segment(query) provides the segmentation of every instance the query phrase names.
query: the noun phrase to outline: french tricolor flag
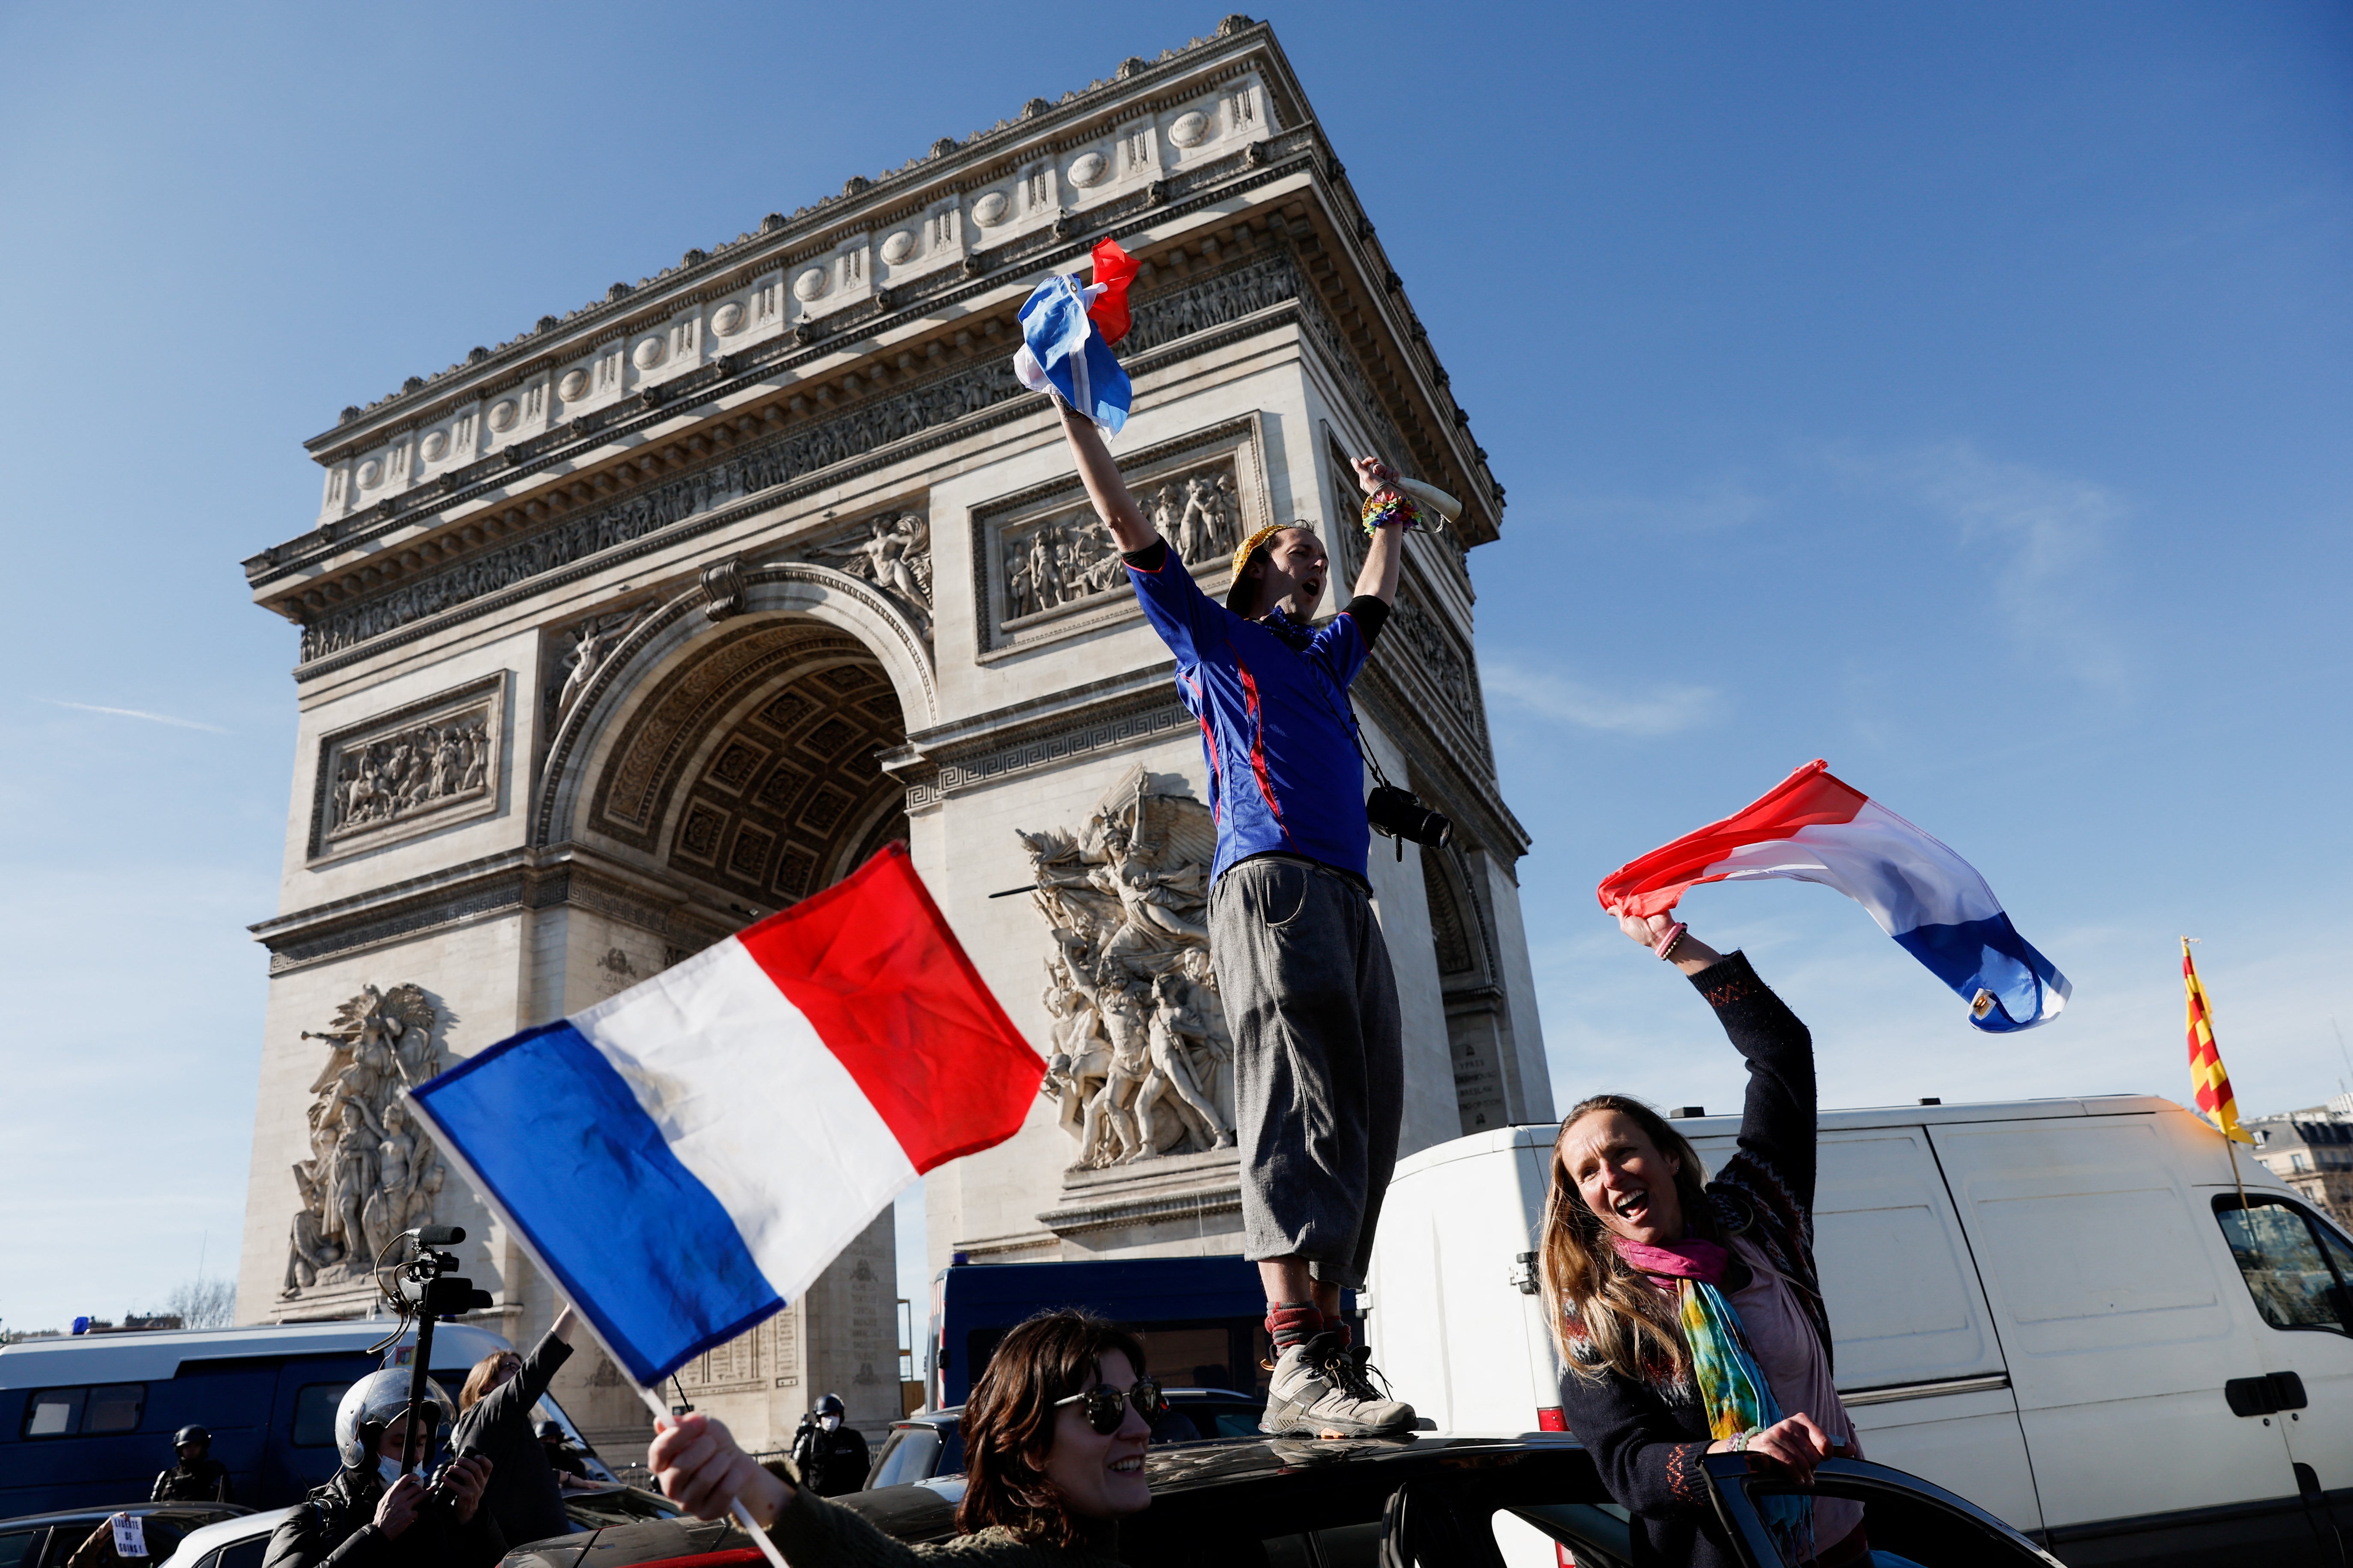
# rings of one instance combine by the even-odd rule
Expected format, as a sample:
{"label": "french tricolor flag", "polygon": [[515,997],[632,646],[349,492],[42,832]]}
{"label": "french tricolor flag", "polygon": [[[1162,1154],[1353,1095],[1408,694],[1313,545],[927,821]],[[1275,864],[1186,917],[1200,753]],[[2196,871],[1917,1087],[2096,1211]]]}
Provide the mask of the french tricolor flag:
{"label": "french tricolor flag", "polygon": [[928,1169],[1009,1138],[1036,1100],[1045,1064],[1014,1028],[956,941],[901,847],[891,846],[849,878],[578,1015],[505,1039],[411,1091],[410,1100],[445,1149],[642,1386],[756,1324],[797,1296],[905,1187]]}
{"label": "french tricolor flag", "polygon": [[1864,906],[1884,931],[1970,1005],[1970,1022],[1983,1031],[2004,1032],[2033,1026],[2058,1016],[2072,992],[2065,976],[2019,934],[1984,879],[1947,846],[1829,773],[1818,758],[1733,816],[1693,832],[1623,867],[1599,884],[1599,898],[1609,912],[1651,916],[1672,909],[1691,887],[1706,882],[1779,878],[1817,882],[1834,888]]}
{"label": "french tricolor flag", "polygon": [[1092,419],[1107,433],[1115,435],[1123,426],[1132,402],[1132,381],[1110,349],[1126,335],[1132,322],[1127,293],[1139,268],[1116,242],[1107,237],[1094,244],[1091,257],[1093,282],[1082,287],[1074,276],[1052,275],[1037,286],[1018,314],[1025,341],[1013,358],[1017,376],[1032,391],[1055,393],[1070,406]]}

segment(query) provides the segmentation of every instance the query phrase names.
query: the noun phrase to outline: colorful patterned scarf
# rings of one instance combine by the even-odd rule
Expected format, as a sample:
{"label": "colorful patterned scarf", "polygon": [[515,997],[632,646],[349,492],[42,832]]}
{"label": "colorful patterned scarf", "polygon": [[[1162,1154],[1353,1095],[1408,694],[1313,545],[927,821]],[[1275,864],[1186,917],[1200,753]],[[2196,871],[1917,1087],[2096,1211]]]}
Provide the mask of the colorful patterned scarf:
{"label": "colorful patterned scarf", "polygon": [[[1785,1415],[1763,1373],[1748,1349],[1739,1316],[1719,1289],[1729,1259],[1725,1248],[1704,1239],[1692,1238],[1659,1247],[1612,1237],[1617,1253],[1632,1268],[1662,1284],[1671,1280],[1693,1371],[1712,1439],[1724,1439],[1774,1425]],[[1811,1499],[1788,1494],[1759,1499],[1760,1513],[1779,1542],[1786,1562],[1803,1563],[1814,1560]]]}

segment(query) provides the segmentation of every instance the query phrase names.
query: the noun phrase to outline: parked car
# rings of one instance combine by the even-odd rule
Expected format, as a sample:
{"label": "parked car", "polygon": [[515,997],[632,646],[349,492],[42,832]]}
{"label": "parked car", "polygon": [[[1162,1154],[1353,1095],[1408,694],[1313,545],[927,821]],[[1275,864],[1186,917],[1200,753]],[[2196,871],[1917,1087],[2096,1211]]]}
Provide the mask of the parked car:
{"label": "parked car", "polygon": [[[189,1534],[168,1557],[156,1553],[161,1568],[262,1568],[270,1538],[280,1522],[294,1510],[290,1506],[207,1525]],[[617,1483],[587,1482],[565,1485],[564,1495],[565,1510],[582,1532],[591,1534],[608,1528],[648,1521],[679,1518],[680,1507],[657,1492]]]}
{"label": "parked car", "polygon": [[[893,1425],[875,1454],[865,1482],[867,1489],[912,1484],[938,1476],[962,1473],[963,1466],[960,1430],[962,1405],[946,1409],[921,1411]],[[1172,1410],[1154,1433],[1155,1444],[1256,1435],[1264,1406],[1264,1395],[1212,1388],[1165,1388]]]}
{"label": "parked car", "polygon": [[[22,1341],[0,1347],[0,1514],[93,1507],[146,1496],[156,1475],[173,1463],[171,1435],[181,1425],[200,1424],[213,1432],[210,1457],[228,1466],[234,1498],[252,1508],[278,1508],[294,1503],[332,1474],[337,1463],[332,1435],[335,1407],[351,1383],[385,1364],[407,1364],[412,1347],[397,1345],[387,1358],[365,1353],[392,1326],[384,1321],[362,1321],[215,1330],[144,1331]],[[468,1370],[486,1353],[509,1346],[503,1336],[470,1324],[439,1325],[434,1338],[432,1376],[453,1399]],[[554,1397],[542,1399],[532,1419],[555,1421],[597,1479],[614,1479]]]}
{"label": "parked car", "polygon": [[111,1505],[79,1508],[0,1520],[0,1568],[61,1568],[74,1552],[116,1512],[140,1517],[152,1558],[159,1562],[171,1553],[187,1535],[216,1521],[242,1518],[252,1511],[240,1505],[221,1503],[118,1501]]}
{"label": "parked car", "polygon": [[[1838,1385],[1870,1458],[1917,1473],[2087,1563],[2310,1562],[2316,1540],[2353,1539],[2353,1241],[2250,1160],[2233,1164],[2217,1134],[2179,1106],[2152,1096],[1822,1111],[1816,1222]],[[1400,1163],[1387,1198],[1370,1278],[1370,1318],[1387,1373],[1419,1411],[1456,1430],[1557,1426],[1559,1367],[1541,1312],[1533,1258],[1556,1127],[1502,1128],[1424,1150]],[[1732,1152],[1737,1118],[1690,1116],[1676,1122],[1713,1169]]]}
{"label": "parked car", "polygon": [[[1417,1434],[1392,1439],[1342,1441],[1232,1439],[1154,1448],[1145,1456],[1154,1502],[1122,1531],[1122,1555],[1138,1568],[1246,1564],[1282,1568],[1376,1568],[1389,1540],[1401,1562],[1433,1568],[1630,1568],[1629,1531],[1585,1452],[1567,1435],[1537,1433],[1492,1437]],[[1863,1499],[1874,1546],[1930,1568],[2061,1568],[2056,1561],[1989,1513],[1919,1479],[1876,1464],[1833,1460],[1820,1468],[1812,1492]],[[645,1525],[634,1536],[557,1555],[544,1543],[507,1559],[505,1568],[647,1568],[688,1558],[708,1565],[757,1561],[750,1538],[728,1525]],[[1753,1568],[1783,1568],[1753,1523],[1758,1497],[1789,1488],[1757,1456],[1725,1456],[1711,1459],[1706,1475],[1742,1562]],[[910,1544],[949,1539],[961,1483],[944,1479],[931,1485],[890,1487],[835,1500]]]}
{"label": "parked car", "polygon": [[269,1543],[280,1522],[295,1510],[291,1505],[257,1512],[206,1525],[189,1533],[169,1555],[158,1554],[153,1559],[163,1568],[261,1568],[267,1554]]}

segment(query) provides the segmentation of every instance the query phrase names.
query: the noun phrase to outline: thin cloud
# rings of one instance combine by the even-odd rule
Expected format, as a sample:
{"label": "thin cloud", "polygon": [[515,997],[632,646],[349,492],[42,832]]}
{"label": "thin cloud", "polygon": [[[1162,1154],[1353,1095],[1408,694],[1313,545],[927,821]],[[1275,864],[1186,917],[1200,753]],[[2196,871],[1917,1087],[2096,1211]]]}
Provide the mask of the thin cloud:
{"label": "thin cloud", "polygon": [[2092,687],[2111,690],[2124,685],[2127,660],[2088,602],[2113,531],[2129,510],[2120,496],[2098,484],[1986,457],[1968,441],[1954,441],[1906,452],[1872,456],[1833,454],[1832,466],[1854,480],[1893,491],[1954,523],[1964,544],[1982,551],[1990,606],[2021,652]]}
{"label": "thin cloud", "polygon": [[1767,516],[1775,507],[1771,500],[1736,484],[1726,481],[1665,497],[1629,495],[1587,497],[1569,500],[1561,507],[1565,521],[1660,533],[1705,533],[1738,529]]}
{"label": "thin cloud", "polygon": [[134,719],[180,728],[220,734],[232,733],[222,726],[142,710],[37,697],[36,700],[56,707],[92,713]]}
{"label": "thin cloud", "polygon": [[1594,730],[1642,737],[1666,736],[1708,721],[1718,709],[1718,693],[1709,687],[1663,686],[1638,693],[1611,692],[1564,675],[1531,670],[1505,659],[1489,659],[1482,671],[1486,693],[1545,719]]}

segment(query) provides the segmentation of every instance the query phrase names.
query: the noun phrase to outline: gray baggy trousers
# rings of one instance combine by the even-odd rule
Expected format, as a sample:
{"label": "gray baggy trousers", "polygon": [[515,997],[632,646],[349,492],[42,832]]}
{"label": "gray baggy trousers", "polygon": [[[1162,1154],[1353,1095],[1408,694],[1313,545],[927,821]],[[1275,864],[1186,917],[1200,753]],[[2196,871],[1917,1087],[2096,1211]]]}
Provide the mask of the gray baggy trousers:
{"label": "gray baggy trousers", "polygon": [[1382,1202],[1396,1162],[1402,1108],[1400,1013],[1389,957],[1368,898],[1349,877],[1312,861],[1262,857],[1232,866],[1213,886],[1208,902],[1211,958],[1235,1050],[1235,1088],[1246,1256],[1254,1260],[1294,1254],[1308,1259],[1314,1279],[1347,1289],[1364,1284]]}

